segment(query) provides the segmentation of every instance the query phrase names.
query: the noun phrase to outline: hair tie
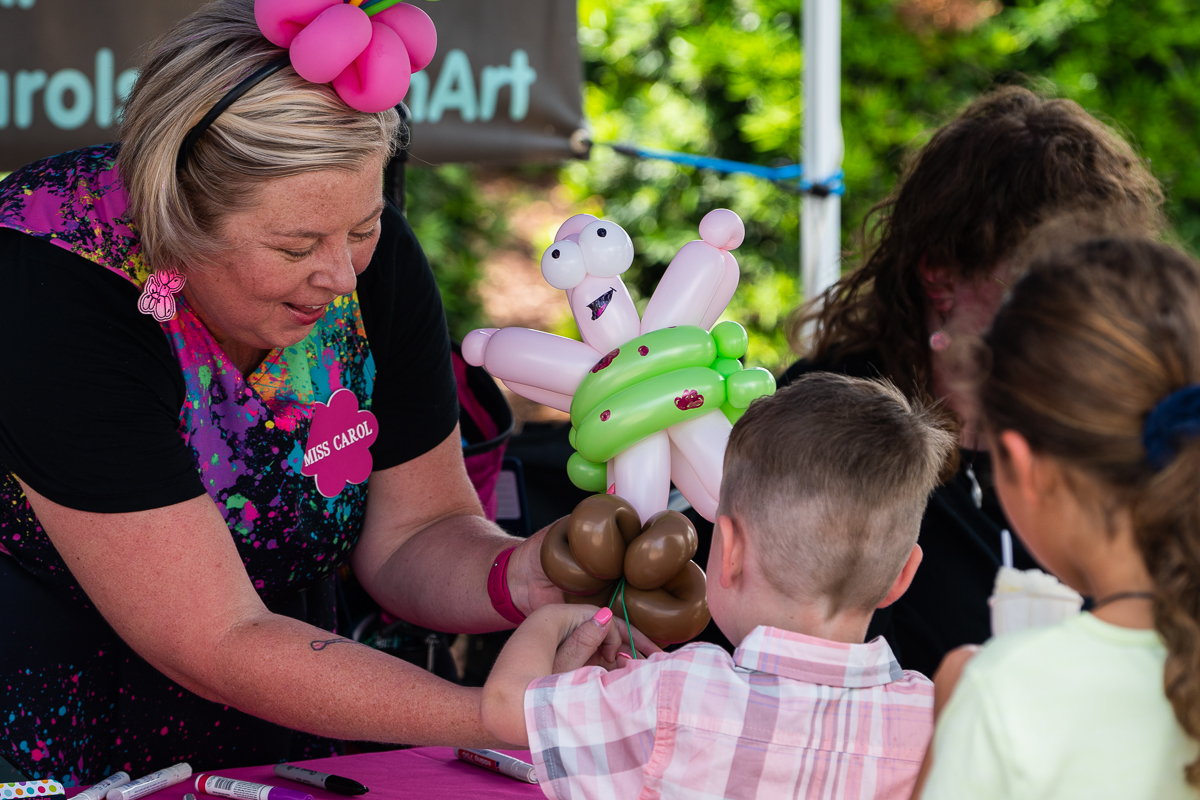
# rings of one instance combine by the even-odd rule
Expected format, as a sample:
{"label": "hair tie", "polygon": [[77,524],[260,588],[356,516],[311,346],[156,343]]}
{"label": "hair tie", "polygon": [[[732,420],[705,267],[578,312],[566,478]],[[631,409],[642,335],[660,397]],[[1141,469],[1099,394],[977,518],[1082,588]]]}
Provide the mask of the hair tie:
{"label": "hair tie", "polygon": [[313,83],[331,83],[341,99],[354,109],[369,113],[380,112],[398,105],[407,92],[412,74],[428,65],[436,50],[436,30],[432,21],[422,9],[397,0],[255,0],[255,15],[257,24],[265,37],[278,46],[289,49],[292,66],[301,77]]}
{"label": "hair tie", "polygon": [[1150,412],[1146,418],[1143,429],[1143,442],[1150,465],[1157,471],[1168,466],[1186,441],[1200,436],[1200,384],[1191,384],[1168,394]]}

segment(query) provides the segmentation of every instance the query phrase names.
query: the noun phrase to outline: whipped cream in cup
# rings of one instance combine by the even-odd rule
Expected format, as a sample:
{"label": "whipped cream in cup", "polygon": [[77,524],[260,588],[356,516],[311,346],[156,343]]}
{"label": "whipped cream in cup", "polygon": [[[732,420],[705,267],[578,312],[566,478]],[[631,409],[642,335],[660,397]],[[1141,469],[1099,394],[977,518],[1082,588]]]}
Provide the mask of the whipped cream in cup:
{"label": "whipped cream in cup", "polygon": [[1020,570],[1002,565],[997,574],[993,594],[989,600],[993,637],[1024,629],[1052,625],[1074,616],[1081,612],[1083,597],[1059,581],[1053,576],[1038,569]]}

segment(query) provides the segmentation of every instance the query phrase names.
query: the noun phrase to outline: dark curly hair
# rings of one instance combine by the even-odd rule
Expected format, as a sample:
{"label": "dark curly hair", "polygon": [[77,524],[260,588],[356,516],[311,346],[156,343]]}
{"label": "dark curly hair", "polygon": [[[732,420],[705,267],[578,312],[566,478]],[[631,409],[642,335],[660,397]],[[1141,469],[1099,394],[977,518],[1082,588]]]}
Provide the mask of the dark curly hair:
{"label": "dark curly hair", "polygon": [[893,193],[872,208],[863,226],[862,239],[866,244],[863,264],[817,298],[812,298],[793,315],[789,332],[793,348],[820,364],[868,351],[882,359],[878,366],[910,399],[930,391],[931,366],[926,297],[918,267],[923,256],[933,263],[954,263],[968,280],[987,271],[1012,254],[1037,224],[1066,210],[1125,207],[1127,216],[1140,215],[1147,230],[1161,230],[1163,194],[1158,183],[1127,141],[1070,100],[1044,98],[1024,88],[1009,86],[977,99],[943,128],[914,156]]}

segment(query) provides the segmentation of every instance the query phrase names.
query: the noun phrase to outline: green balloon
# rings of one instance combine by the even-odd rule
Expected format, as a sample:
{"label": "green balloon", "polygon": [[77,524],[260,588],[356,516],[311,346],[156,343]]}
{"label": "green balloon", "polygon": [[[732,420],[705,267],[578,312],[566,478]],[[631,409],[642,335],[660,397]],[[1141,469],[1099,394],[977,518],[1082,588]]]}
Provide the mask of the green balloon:
{"label": "green balloon", "polygon": [[740,359],[746,354],[748,347],[748,335],[745,329],[737,322],[726,320],[715,325],[711,330],[711,334],[715,341],[718,353],[724,358]]}
{"label": "green balloon", "polygon": [[653,377],[687,367],[708,367],[717,358],[717,346],[709,333],[696,326],[679,326],[649,332],[628,341],[599,361],[585,377],[576,390],[571,403],[571,422],[577,426],[600,404],[620,391]]}
{"label": "green balloon", "polygon": [[729,421],[731,425],[735,425],[740,418],[744,415],[747,409],[743,409],[735,408],[727,402],[726,404],[722,405],[721,410]]}
{"label": "green balloon", "polygon": [[584,491],[599,493],[605,492],[607,488],[607,471],[605,463],[595,463],[587,460],[580,453],[576,452],[570,456],[567,466],[568,475],[573,484]]}
{"label": "green balloon", "polygon": [[752,401],[760,397],[772,395],[776,388],[776,381],[769,371],[760,367],[745,370],[729,375],[726,380],[726,386],[729,404],[735,408],[746,409]]}
{"label": "green balloon", "polygon": [[577,425],[574,446],[585,459],[598,463],[606,462],[639,441],[671,426],[719,409],[726,401],[725,381],[719,373],[707,367],[688,367],[651,378],[618,392],[596,407]]}
{"label": "green balloon", "polygon": [[721,374],[726,377],[743,369],[743,365],[737,359],[727,358],[719,358],[713,363],[712,368]]}

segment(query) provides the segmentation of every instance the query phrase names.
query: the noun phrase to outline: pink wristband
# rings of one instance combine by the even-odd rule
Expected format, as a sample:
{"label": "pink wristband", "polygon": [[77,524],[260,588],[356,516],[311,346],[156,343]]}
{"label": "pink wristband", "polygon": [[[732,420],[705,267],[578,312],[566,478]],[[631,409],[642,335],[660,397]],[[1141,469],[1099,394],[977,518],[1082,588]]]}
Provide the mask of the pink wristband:
{"label": "pink wristband", "polygon": [[493,606],[498,613],[507,620],[515,624],[519,624],[524,621],[526,617],[514,604],[508,589],[506,573],[509,560],[516,548],[512,547],[498,554],[488,575],[487,584],[488,595]]}

